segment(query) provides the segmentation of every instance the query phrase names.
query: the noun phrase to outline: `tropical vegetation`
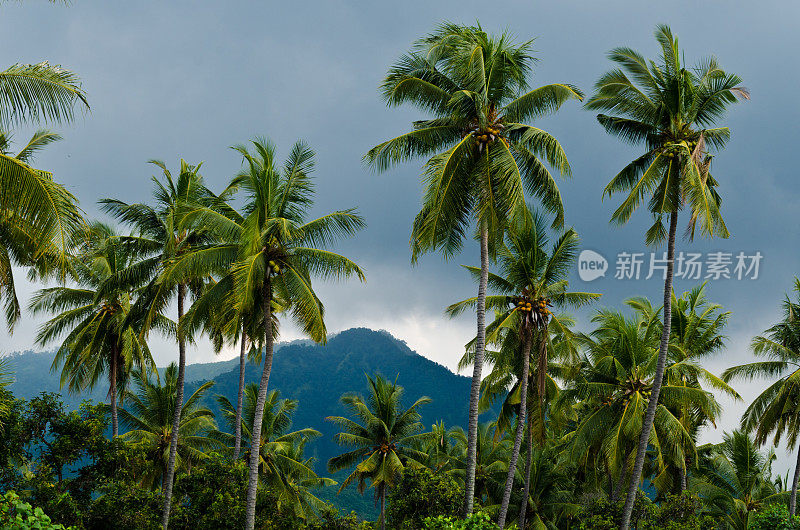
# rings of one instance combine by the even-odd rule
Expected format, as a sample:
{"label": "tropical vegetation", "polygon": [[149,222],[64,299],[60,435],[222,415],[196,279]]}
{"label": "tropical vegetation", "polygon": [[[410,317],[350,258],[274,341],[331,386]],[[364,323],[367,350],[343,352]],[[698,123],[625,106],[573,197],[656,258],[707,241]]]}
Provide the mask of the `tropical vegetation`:
{"label": "tropical vegetation", "polygon": [[[314,411],[336,433],[328,435],[298,419],[309,403],[271,380],[280,333],[289,326],[313,343],[326,345],[329,335],[320,285],[335,280],[366,280],[365,271],[336,247],[367,226],[355,207],[320,214],[315,203],[315,151],[299,140],[285,154],[265,136],[231,148],[241,162],[223,187],[183,159],[173,171],[157,160],[152,197],[141,203],[106,197],[99,208],[116,223],[86,218],[76,199],[51,173],[31,166],[36,153],[62,136],[40,128],[20,150],[11,149],[14,127],[69,123],[88,100],[75,73],[45,62],[0,70],[0,299],[9,333],[25,313],[47,316],[35,336],[36,345],[56,347],[51,368],[68,394],[81,395],[99,386],[107,398],[67,408],[59,394],[44,392],[23,399],[11,392],[15,369],[0,358],[0,522],[4,528],[344,529],[716,529],[800,528],[796,513],[800,465],[800,284],[796,277],[777,322],[752,340],[753,362],[720,368],[718,355],[729,350],[729,311],[713,301],[708,282],[677,293],[673,285],[679,215],[685,210],[688,236],[729,236],[721,211],[721,181],[711,175],[711,162],[731,137],[719,123],[735,101],[750,98],[740,79],[710,58],[689,69],[676,37],[666,25],[655,28],[660,55],[652,60],[626,46],[609,52],[614,68],[601,76],[586,104],[606,132],[643,150],[606,185],[603,196],[625,195],[610,220],[624,225],[644,203],[653,220],[644,237],[646,245],[665,245],[662,303],[632,293],[619,307],[601,306],[600,294],[573,289],[569,281],[581,248],[554,175],[570,177],[572,168],[558,139],[532,123],[584,94],[566,82],[533,87],[534,42],[488,32],[481,25],[440,24],[388,69],[380,93],[389,106],[411,105],[424,115],[408,131],[368,150],[363,162],[380,173],[411,160],[422,159],[422,204],[410,225],[412,262],[433,250],[454,259],[470,236],[479,242],[479,265],[467,267],[478,293],[444,307],[451,318],[475,310],[478,328],[464,348],[460,368],[473,368],[468,390],[442,406],[463,412],[460,423],[439,417],[428,429],[422,413],[438,404],[399,383],[425,374],[387,373],[388,367],[356,362],[363,384],[334,391],[307,377],[313,349],[293,349],[301,381],[332,404],[333,413]],[[227,393],[210,380],[186,380],[190,347],[206,339],[217,352],[234,347],[239,355]],[[735,385],[758,378],[767,382],[735,427],[704,443],[720,423],[725,401],[743,401]],[[792,479],[775,471],[776,449],[782,441],[797,455]],[[173,344],[175,362],[158,369],[154,358],[154,334]],[[21,269],[38,285],[24,305],[14,279]],[[370,491],[375,510],[340,510]],[[320,441],[327,438],[337,454],[320,453]]]}

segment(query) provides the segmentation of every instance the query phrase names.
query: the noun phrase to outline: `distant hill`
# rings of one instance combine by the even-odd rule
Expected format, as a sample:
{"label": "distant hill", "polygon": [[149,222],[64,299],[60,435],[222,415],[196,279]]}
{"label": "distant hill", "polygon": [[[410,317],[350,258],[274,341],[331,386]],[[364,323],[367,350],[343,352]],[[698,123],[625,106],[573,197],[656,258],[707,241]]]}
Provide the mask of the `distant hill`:
{"label": "distant hill", "polygon": [[[60,388],[60,372],[51,372],[50,368],[55,356],[55,352],[36,352],[35,351],[15,352],[5,357],[9,362],[9,366],[13,374],[13,382],[9,388],[18,398],[30,399],[42,392],[62,393],[64,404],[69,408],[76,408],[82,400],[107,401],[108,383],[101,380],[92,391],[77,395],[68,393]],[[224,372],[234,369],[238,369],[238,358],[230,360],[208,363],[201,363],[186,365],[186,381],[209,380]]]}
{"label": "distant hill", "polygon": [[[470,378],[453,373],[445,367],[418,354],[387,332],[355,327],[331,337],[326,345],[306,344],[291,344],[283,346],[275,354],[269,388],[280,390],[282,396],[298,400],[300,405],[294,415],[294,426],[313,427],[322,433],[322,437],[308,447],[323,463],[340,451],[332,439],[337,429],[325,417],[335,415],[345,415],[347,410],[338,402],[342,394],[355,391],[363,393],[367,391],[366,375],[380,374],[404,387],[404,405],[409,405],[423,395],[430,397],[433,401],[420,409],[423,424],[427,429],[436,421],[443,420],[446,425],[460,425],[466,428]],[[235,403],[238,384],[238,366],[211,379],[216,384],[210,394],[222,394]],[[259,383],[262,367],[249,363],[246,369],[246,381]],[[187,391],[193,391],[201,382],[187,386]],[[215,404],[208,402],[208,406],[215,410]]]}
{"label": "distant hill", "polygon": [[[303,341],[283,343],[276,348],[269,388],[280,390],[282,397],[296,399],[300,402],[294,417],[295,428],[311,427],[321,432],[322,436],[306,447],[309,453],[317,458],[316,471],[327,475],[325,467],[327,460],[343,450],[334,443],[335,427],[324,419],[328,416],[347,414],[339,400],[342,394],[349,392],[367,393],[366,375],[379,373],[404,387],[404,407],[424,395],[432,399],[431,403],[420,408],[425,429],[441,419],[448,426],[466,426],[470,380],[418,354],[387,332],[356,327],[331,336],[325,346]],[[59,375],[50,371],[54,353],[26,352],[10,356],[16,379],[11,389],[17,397],[29,398],[43,391],[59,392]],[[235,403],[238,384],[238,359],[212,363],[187,365],[187,393],[191,393],[206,380],[214,381],[214,386],[206,401],[206,406],[218,413],[213,394],[222,394]],[[373,499],[368,493],[361,497],[354,491],[346,491],[337,497],[333,486],[320,496],[348,510],[353,509],[368,517],[375,515]],[[101,383],[90,395],[76,396],[64,393],[64,400],[68,407],[76,407],[82,399],[105,401],[107,388]],[[248,363],[245,381],[259,383],[262,367]]]}

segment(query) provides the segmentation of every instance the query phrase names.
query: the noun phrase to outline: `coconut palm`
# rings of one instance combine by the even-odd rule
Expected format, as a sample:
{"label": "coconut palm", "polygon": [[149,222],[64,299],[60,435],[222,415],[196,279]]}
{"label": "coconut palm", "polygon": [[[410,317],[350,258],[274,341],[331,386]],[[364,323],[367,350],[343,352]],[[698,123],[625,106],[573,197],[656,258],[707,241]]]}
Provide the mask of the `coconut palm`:
{"label": "coconut palm", "polygon": [[447,428],[442,420],[432,425],[429,436],[412,445],[413,448],[426,456],[418,460],[423,466],[437,473],[453,473],[453,462],[458,453],[456,442],[456,433],[460,428],[454,427]]}
{"label": "coconut palm", "polygon": [[[170,268],[169,279],[176,282],[183,278],[193,278],[216,272],[231,263],[234,289],[228,301],[236,310],[237,317],[231,321],[237,326],[260,311],[263,317],[262,336],[252,339],[263,346],[263,367],[254,417],[253,432],[260,431],[272,364],[274,339],[276,330],[273,320],[273,300],[279,300],[287,313],[308,336],[318,342],[325,342],[324,307],[312,288],[311,276],[325,279],[338,279],[355,275],[363,281],[363,271],[348,258],[325,249],[339,237],[352,235],[365,225],[354,209],[337,211],[312,220],[307,219],[313,200],[314,187],[310,177],[314,162],[314,152],[301,141],[294,145],[283,167],[278,167],[274,145],[265,139],[258,138],[252,142],[252,153],[244,144],[234,147],[244,158],[244,168],[232,181],[225,193],[229,195],[241,190],[245,194],[244,219],[240,222],[212,207],[200,207],[186,216],[184,222],[199,223],[217,242],[214,246],[185,254]],[[250,453],[246,514],[246,529],[251,530],[255,524],[255,506],[258,481],[258,448],[252,440]]]}
{"label": "coconut palm", "polygon": [[781,503],[786,501],[786,493],[776,489],[772,476],[771,466],[775,458],[773,449],[766,453],[759,452],[757,444],[746,432],[734,431],[724,434],[722,444],[710,445],[697,449],[700,454],[699,476],[690,480],[690,489],[698,494],[705,503],[713,517],[718,520],[729,530],[748,530],[749,515],[773,503]]}
{"label": "coconut palm", "polygon": [[422,433],[423,427],[420,421],[419,407],[430,402],[430,398],[421,397],[406,409],[401,408],[403,388],[378,375],[374,378],[367,376],[369,393],[366,398],[357,394],[346,394],[341,397],[341,403],[350,411],[352,418],[338,417],[325,418],[343,430],[334,436],[337,444],[355,448],[328,461],[328,470],[333,473],[350,468],[355,468],[342,483],[339,492],[357,479],[359,492],[363,493],[366,481],[370,481],[380,502],[380,529],[385,530],[385,506],[387,489],[393,487],[396,481],[402,474],[406,466],[422,466],[420,461],[426,458],[426,454],[414,449],[414,445],[430,437],[430,433]]}
{"label": "coconut palm", "polygon": [[[625,302],[636,311],[631,318],[615,311],[601,310],[592,318],[598,327],[585,339],[587,354],[581,374],[560,393],[559,400],[574,404],[579,418],[575,429],[563,438],[568,444],[566,455],[570,461],[584,464],[607,476],[612,485],[610,496],[615,500],[626,485],[649,400],[654,399],[652,392],[661,331],[660,313],[645,299],[631,299]],[[683,468],[688,456],[694,458],[694,441],[674,412],[687,402],[712,421],[719,416],[721,408],[711,393],[700,388],[677,384],[667,379],[660,394],[654,429],[649,439],[655,476],[652,483],[661,490],[668,474],[667,464]]]}
{"label": "coconut palm", "polygon": [[[554,242],[551,250],[544,218],[531,209],[524,209],[516,214],[506,233],[504,243],[497,251],[501,274],[490,274],[488,280],[490,287],[498,293],[486,297],[487,308],[496,310],[496,320],[489,326],[487,340],[491,343],[502,343],[501,352],[506,353],[505,363],[495,364],[495,368],[521,365],[521,370],[514,372],[520,384],[517,389],[518,417],[508,473],[498,519],[498,526],[504,527],[527,416],[528,383],[532,346],[536,341],[537,351],[537,385],[536,394],[544,398],[548,364],[549,325],[560,331],[567,329],[564,323],[553,317],[550,307],[581,306],[600,296],[594,293],[570,292],[567,276],[575,262],[579,239],[573,228],[566,231]],[[449,306],[448,314],[456,315],[476,303],[475,297]],[[469,267],[474,276],[480,276],[481,268]],[[494,377],[502,377],[499,371]]]}
{"label": "coconut palm", "polygon": [[[304,456],[304,448],[306,443],[320,436],[319,432],[310,428],[291,431],[292,417],[298,406],[298,400],[281,399],[279,390],[271,390],[265,402],[259,453],[259,474],[276,498],[279,508],[283,505],[289,506],[297,517],[304,520],[313,515],[324,503],[309,491],[322,486],[336,484],[332,479],[318,477],[313,470],[313,459]],[[242,433],[245,444],[250,445],[252,435],[251,426],[258,398],[258,384],[250,383],[245,387],[244,396]],[[237,418],[237,410],[226,397],[218,395],[217,400],[220,406],[222,416],[228,429],[235,430]],[[216,436],[229,447],[235,440],[235,436],[225,432],[218,432]]]}
{"label": "coconut palm", "polygon": [[525,491],[527,499],[523,498],[522,505],[522,511],[516,522],[519,528],[525,528],[526,521],[531,528],[548,530],[563,527],[563,523],[559,525],[562,517],[575,514],[581,507],[576,502],[570,490],[571,482],[569,474],[570,468],[558,459],[559,450],[552,438],[543,444],[527,447],[526,452],[530,451],[530,485]]}
{"label": "coconut palm", "polygon": [[[154,367],[151,353],[138,328],[128,318],[138,288],[132,280],[137,263],[129,251],[129,246],[109,227],[100,223],[94,223],[89,227],[85,242],[72,265],[76,286],[60,286],[41,289],[32,298],[29,308],[34,314],[45,312],[57,315],[40,326],[36,339],[38,344],[45,345],[65,336],[53,360],[52,370],[61,368],[61,386],[67,385],[70,392],[80,392],[93,388],[104,374],[108,377],[113,437],[118,435],[117,403],[131,371],[135,368],[146,371]],[[153,315],[153,325],[166,333],[174,333],[174,323],[160,313]]]}
{"label": "coconut palm", "polygon": [[[129,430],[121,437],[145,448],[149,460],[153,467],[144,474],[142,485],[146,487],[155,488],[165,479],[169,458],[171,434],[173,426],[173,413],[177,405],[177,366],[172,362],[165,370],[163,380],[157,371],[154,379],[138,370],[133,372],[132,378],[137,388],[136,392],[126,391],[126,406],[120,412],[122,422]],[[214,382],[205,382],[187,398],[181,409],[178,437],[178,453],[177,468],[190,473],[192,467],[207,457],[208,452],[222,445],[209,435],[216,426],[213,413],[201,404],[204,397],[213,386]]]}
{"label": "coconut palm", "polygon": [[542,160],[546,161],[563,175],[570,175],[570,166],[558,141],[548,133],[525,122],[557,110],[567,100],[583,98],[581,92],[569,84],[550,84],[530,90],[529,79],[532,65],[531,42],[515,43],[507,33],[491,37],[481,27],[444,24],[429,36],[418,41],[410,52],[392,66],[382,85],[383,98],[392,106],[409,103],[428,113],[430,117],[414,122],[412,131],[377,145],[366,154],[365,161],[380,171],[412,158],[425,157],[423,205],[415,220],[411,240],[413,261],[423,252],[440,249],[447,258],[459,252],[471,223],[477,223],[481,252],[481,270],[476,307],[477,319],[477,338],[470,399],[468,434],[469,450],[464,513],[472,512],[479,393],[485,346],[485,297],[491,241],[502,237],[503,227],[512,213],[525,205],[524,192],[537,196],[547,210],[555,214],[555,225],[563,223],[563,207],[558,187]]}
{"label": "coconut palm", "polygon": [[[220,351],[226,341],[232,345],[239,343],[239,381],[237,399],[233,459],[237,460],[241,452],[242,434],[242,411],[244,395],[246,359],[260,365],[263,348],[256,343],[264,336],[263,301],[260,297],[255,299],[254,309],[246,314],[239,314],[236,305],[230,302],[236,296],[234,272],[231,268],[236,254],[231,254],[229,260],[224,259],[216,263],[212,263],[208,273],[212,277],[202,294],[195,301],[182,319],[181,326],[187,336],[195,336],[201,329],[211,337],[216,351]],[[229,188],[219,196],[210,196],[209,207],[198,204],[187,210],[187,220],[207,214],[209,208],[239,226],[235,234],[242,233],[245,216],[230,206],[225,200],[234,189]],[[284,305],[276,299],[271,302],[273,318],[273,337],[277,331],[277,320],[276,313],[284,309]],[[238,241],[220,241],[216,244],[223,243],[234,246],[238,245]]]}
{"label": "coconut palm", "polygon": [[[502,499],[505,478],[508,471],[508,464],[512,447],[512,441],[503,431],[497,431],[497,422],[486,422],[479,425],[475,479],[475,501],[483,510],[494,512],[498,510]],[[463,482],[466,478],[468,450],[468,438],[463,429],[457,428],[453,435],[456,442],[456,455],[453,461],[453,476]]]}
{"label": "coconut palm", "polygon": [[[628,528],[662,384],[671,326],[671,299],[675,240],[679,211],[684,208],[689,209],[688,235],[693,237],[698,221],[703,235],[727,237],[728,232],[719,210],[721,200],[717,191],[718,183],[710,174],[711,149],[722,149],[730,136],[729,128],[713,126],[730,104],[740,97],[749,98],[738,76],[725,73],[714,58],[703,60],[693,70],[684,65],[678,43],[668,26],[657,26],[655,37],[662,51],[658,61],[647,61],[641,54],[629,48],[615,48],[608,56],[619,66],[600,77],[596,85],[596,93],[586,104],[587,108],[612,113],[598,114],[597,119],[607,132],[629,143],[643,145],[646,151],[620,171],[605,188],[604,195],[627,191],[627,196],[612,216],[612,222],[625,224],[644,199],[649,198],[648,209],[656,220],[645,236],[648,244],[667,243],[663,318],[664,322],[651,402],[644,420],[633,468],[633,479],[628,489],[622,523],[623,530]],[[664,228],[665,217],[669,226]]]}
{"label": "coconut palm", "polygon": [[[704,386],[727,395],[736,400],[741,400],[739,394],[719,377],[702,367],[702,361],[719,352],[725,345],[724,327],[731,313],[722,311],[721,305],[708,302],[705,292],[706,284],[703,283],[677,297],[672,294],[672,323],[668,359],[665,371],[665,379],[670,385],[700,388]],[[709,423],[713,424],[713,418],[709,418],[691,402],[680,403],[680,409],[672,411],[695,441],[700,429]],[[689,463],[677,467],[679,491],[683,492],[687,486],[686,471],[689,467]]]}
{"label": "coconut palm", "polygon": [[[772,435],[774,445],[778,445],[781,438],[785,435],[789,447],[797,447],[800,428],[800,393],[797,388],[800,380],[800,306],[800,279],[795,278],[794,287],[796,299],[792,300],[788,295],[783,303],[783,319],[778,323],[767,330],[764,335],[755,337],[752,342],[753,353],[765,360],[729,368],[723,375],[724,380],[729,381],[738,378],[751,380],[756,377],[779,378],[753,401],[743,415],[742,424],[744,429],[755,432],[755,443],[764,444]],[[800,448],[797,448],[798,455],[791,487],[789,510],[793,516],[796,511],[798,482],[800,478]]]}
{"label": "coconut palm", "polygon": [[[164,273],[165,269],[179,257],[199,247],[204,248],[207,241],[202,226],[194,225],[183,221],[185,212],[197,204],[202,204],[210,197],[199,171],[201,165],[191,165],[181,159],[179,174],[174,178],[163,162],[154,160],[150,162],[162,170],[163,180],[152,177],[155,206],[139,203],[131,204],[115,199],[104,199],[100,201],[103,209],[121,221],[131,225],[135,230],[135,235],[125,239],[136,253],[146,257],[137,264],[137,276],[148,275],[149,281],[132,312],[132,317],[142,320],[141,328],[145,334],[151,329],[154,316],[164,311],[171,301],[177,300],[177,323],[184,317],[187,295],[199,293],[205,280],[204,276],[185,278],[172,283]],[[178,441],[180,417],[183,400],[187,337],[179,327],[177,335],[178,349],[178,365],[176,399],[169,456],[162,488],[164,499],[162,526],[166,529],[168,525]]]}

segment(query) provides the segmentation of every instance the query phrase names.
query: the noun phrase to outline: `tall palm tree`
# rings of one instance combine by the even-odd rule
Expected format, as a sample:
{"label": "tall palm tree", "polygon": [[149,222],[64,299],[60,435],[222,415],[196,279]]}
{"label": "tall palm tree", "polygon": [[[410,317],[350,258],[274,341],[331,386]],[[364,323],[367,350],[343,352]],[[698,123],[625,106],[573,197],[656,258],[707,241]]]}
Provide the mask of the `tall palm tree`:
{"label": "tall palm tree", "polygon": [[[151,163],[162,169],[163,181],[153,176],[155,206],[139,203],[131,204],[115,199],[104,199],[100,201],[104,210],[133,227],[137,234],[126,239],[134,251],[145,257],[137,265],[137,275],[148,275],[150,280],[132,311],[132,318],[142,319],[142,332],[146,334],[152,326],[155,315],[163,312],[172,300],[177,300],[177,323],[184,317],[187,296],[191,293],[199,294],[205,277],[192,277],[173,282],[163,274],[167,267],[181,256],[206,243],[202,226],[184,222],[183,217],[188,209],[207,200],[209,195],[199,171],[201,165],[191,165],[181,159],[179,174],[175,179],[162,161],[153,160]],[[173,424],[168,461],[162,488],[164,499],[162,526],[166,529],[168,525],[177,450],[180,417],[183,400],[187,337],[179,326],[177,336],[179,355],[176,394],[176,406],[173,411]]]}
{"label": "tall palm tree", "polygon": [[383,97],[391,107],[409,103],[429,113],[429,118],[414,122],[412,131],[375,146],[365,156],[366,162],[380,171],[412,158],[426,157],[422,208],[415,220],[411,238],[413,261],[422,253],[438,249],[448,258],[459,252],[470,225],[476,222],[480,241],[481,265],[477,302],[477,341],[469,403],[468,462],[464,513],[472,513],[473,503],[479,392],[485,349],[485,296],[490,255],[493,246],[489,242],[501,239],[503,227],[512,213],[525,205],[525,192],[536,196],[547,210],[555,215],[555,225],[563,224],[563,207],[558,187],[542,159],[564,175],[571,175],[570,165],[558,141],[548,133],[525,122],[555,111],[569,99],[582,99],[581,91],[569,84],[550,84],[530,90],[529,79],[532,65],[531,42],[515,43],[507,33],[491,37],[479,26],[463,26],[447,23],[421,40],[390,69],[382,85]]}
{"label": "tall palm tree", "polygon": [[[246,359],[260,365],[262,349],[257,343],[264,336],[263,300],[259,297],[254,300],[255,304],[254,308],[246,314],[240,314],[235,305],[229,302],[236,296],[234,273],[232,267],[236,254],[230,254],[230,259],[224,259],[212,265],[212,269],[208,270],[209,275],[218,279],[210,281],[207,287],[190,307],[181,323],[181,327],[187,336],[194,336],[201,329],[211,337],[216,351],[220,351],[227,339],[230,344],[239,343],[239,375],[235,423],[233,460],[237,460],[241,452],[242,436],[242,411],[244,396]],[[245,217],[225,201],[236,188],[228,188],[221,195],[210,198],[210,206],[197,205],[187,211],[187,219],[206,215],[209,208],[239,226],[234,234],[237,238],[243,229]],[[277,331],[276,313],[284,309],[284,305],[276,299],[271,302],[273,318],[273,336]],[[223,243],[234,247],[239,244],[237,240],[227,241],[218,240],[216,244]]]}
{"label": "tall palm tree", "polygon": [[[625,224],[643,200],[649,198],[648,208],[656,220],[645,236],[647,244],[667,243],[667,264],[664,291],[663,328],[653,389],[640,437],[623,514],[622,529],[628,530],[634,501],[640,480],[664,374],[671,324],[671,300],[675,241],[679,211],[687,207],[690,217],[688,234],[693,237],[698,220],[703,235],[727,237],[728,232],[719,210],[721,199],[717,191],[718,183],[710,174],[711,148],[722,149],[731,135],[727,127],[712,127],[737,97],[750,98],[737,75],[725,73],[714,58],[703,60],[693,70],[684,65],[677,39],[668,27],[660,25],[654,33],[662,52],[658,62],[648,60],[631,48],[615,48],[608,56],[619,66],[600,77],[596,85],[596,93],[586,104],[587,108],[610,112],[614,115],[598,114],[597,119],[607,132],[629,143],[645,146],[646,151],[617,174],[605,188],[604,194],[627,192],[627,197],[612,216],[612,222]],[[663,226],[668,217],[668,229]]]}
{"label": "tall palm tree", "polygon": [[[560,393],[559,400],[574,404],[579,417],[576,428],[564,436],[569,460],[594,467],[596,472],[605,473],[612,485],[611,496],[615,501],[627,482],[638,438],[643,427],[648,401],[654,399],[652,392],[661,331],[660,312],[654,309],[646,299],[632,299],[625,302],[636,310],[632,318],[616,312],[601,309],[593,319],[598,327],[585,339],[587,354],[581,374]],[[715,420],[722,409],[711,392],[666,380],[659,397],[653,435],[649,437],[656,477],[652,481],[660,490],[668,463],[680,468],[685,465],[687,453],[692,456],[695,449],[694,442],[687,430],[673,411],[679,410],[682,404],[690,402],[706,417]]]}
{"label": "tall palm tree", "polygon": [[[283,505],[289,506],[297,517],[304,520],[312,516],[324,503],[311,493],[311,489],[336,483],[332,479],[319,477],[313,472],[313,459],[304,456],[305,444],[320,436],[319,432],[310,428],[305,428],[295,431],[291,431],[292,417],[298,406],[298,400],[282,399],[278,390],[271,390],[268,395],[265,403],[259,451],[259,472],[261,477],[268,486],[271,493],[276,496],[279,508]],[[251,383],[245,387],[244,397],[242,433],[245,443],[249,445],[252,438],[251,426],[258,398],[258,385]],[[231,430],[235,429],[237,417],[237,410],[226,397],[219,395],[217,397],[226,426]],[[225,432],[218,432],[217,436],[228,446],[235,440],[235,436]]]}
{"label": "tall palm tree", "polygon": [[[154,488],[163,482],[166,475],[173,427],[173,413],[177,405],[177,367],[175,363],[171,363],[164,372],[163,383],[161,377],[156,371],[155,380],[138,370],[132,374],[137,390],[136,392],[126,391],[127,405],[120,412],[122,422],[129,430],[122,437],[145,448],[149,459],[153,466],[144,476],[142,485]],[[206,458],[208,452],[222,445],[209,435],[216,426],[213,413],[201,404],[204,397],[213,386],[214,382],[206,382],[193,392],[182,406],[178,437],[178,467],[189,472],[192,466]]]}
{"label": "tall palm tree", "polygon": [[[742,427],[748,431],[755,431],[755,442],[763,445],[770,436],[774,435],[773,441],[776,447],[782,436],[786,435],[789,447],[797,447],[800,428],[800,392],[797,387],[800,380],[800,306],[800,279],[795,278],[794,289],[797,298],[793,300],[787,295],[783,305],[783,319],[778,323],[767,330],[764,335],[755,337],[752,342],[752,349],[754,354],[767,360],[732,367],[725,371],[722,379],[729,381],[739,377],[750,380],[756,377],[779,378],[753,401],[742,416]],[[798,455],[791,487],[789,510],[793,516],[796,512],[798,481],[800,481],[800,448],[798,448]]]}
{"label": "tall palm tree", "polygon": [[[129,321],[128,317],[138,289],[131,280],[131,271],[137,264],[129,251],[129,246],[108,226],[96,222],[90,226],[83,246],[71,266],[77,285],[43,288],[32,297],[29,308],[35,314],[46,312],[56,315],[41,326],[36,337],[37,344],[45,345],[66,334],[53,361],[52,370],[62,366],[61,385],[67,385],[71,393],[93,388],[104,374],[108,376],[113,436],[118,436],[117,404],[131,371],[135,368],[146,371],[154,368],[151,353],[138,328]],[[174,323],[160,313],[153,315],[153,325],[167,333],[174,333]]]}
{"label": "tall palm tree", "polygon": [[[363,271],[353,262],[344,256],[325,249],[339,237],[352,235],[364,226],[363,220],[353,209],[337,211],[312,220],[307,219],[313,200],[314,187],[310,176],[314,163],[314,152],[301,141],[294,145],[283,167],[277,165],[274,145],[261,137],[252,141],[252,152],[244,145],[234,147],[244,158],[244,168],[231,182],[228,192],[243,191],[245,195],[244,218],[241,223],[211,207],[199,208],[185,218],[184,222],[200,223],[216,240],[218,244],[183,255],[170,269],[170,281],[201,276],[231,264],[234,286],[229,302],[236,310],[235,326],[247,320],[248,315],[262,314],[264,324],[260,328],[264,334],[255,341],[263,346],[264,363],[253,421],[253,432],[260,432],[272,364],[275,329],[273,322],[272,300],[279,300],[301,329],[316,342],[326,341],[323,306],[312,287],[311,276],[327,279],[345,278],[354,275],[363,280]],[[255,524],[255,506],[258,481],[258,439],[251,441],[246,513],[246,529],[251,530]]]}
{"label": "tall palm tree", "polygon": [[773,482],[771,466],[775,458],[773,449],[765,453],[758,452],[758,446],[747,432],[734,431],[724,434],[722,443],[698,448],[701,457],[699,476],[690,482],[690,489],[698,494],[708,507],[712,516],[723,523],[728,530],[747,530],[749,526],[749,515],[772,503],[785,502],[787,493],[778,490]]}
{"label": "tall palm tree", "polygon": [[338,444],[355,448],[341,455],[331,458],[328,463],[328,469],[331,473],[356,467],[339,487],[339,492],[357,479],[359,491],[363,493],[366,481],[370,481],[380,501],[380,529],[385,530],[385,505],[387,489],[393,486],[406,466],[422,466],[420,460],[425,458],[425,454],[413,448],[414,444],[429,437],[429,433],[422,433],[423,427],[420,421],[419,407],[430,402],[430,398],[421,397],[406,409],[401,409],[402,388],[378,375],[374,378],[367,376],[369,393],[366,399],[359,394],[344,394],[340,401],[350,412],[353,419],[342,417],[326,417],[343,430],[334,437]]}
{"label": "tall palm tree", "polygon": [[[535,340],[537,347],[537,384],[536,395],[544,397],[548,363],[547,353],[549,337],[548,327],[552,324],[557,330],[565,330],[564,324],[552,315],[550,307],[581,306],[600,296],[594,293],[570,292],[567,277],[574,264],[579,241],[577,234],[573,229],[566,230],[550,247],[546,224],[543,217],[529,208],[518,212],[506,232],[504,243],[497,251],[501,274],[489,274],[488,283],[497,294],[486,297],[487,308],[496,310],[496,319],[489,327],[488,342],[501,342],[512,358],[503,364],[516,368],[521,364],[521,370],[515,373],[520,385],[516,390],[519,404],[518,417],[508,473],[498,519],[498,526],[504,527],[527,417],[528,385],[532,347]],[[476,303],[475,297],[449,306],[448,313],[455,315]],[[473,275],[480,276],[480,268],[469,267]]]}

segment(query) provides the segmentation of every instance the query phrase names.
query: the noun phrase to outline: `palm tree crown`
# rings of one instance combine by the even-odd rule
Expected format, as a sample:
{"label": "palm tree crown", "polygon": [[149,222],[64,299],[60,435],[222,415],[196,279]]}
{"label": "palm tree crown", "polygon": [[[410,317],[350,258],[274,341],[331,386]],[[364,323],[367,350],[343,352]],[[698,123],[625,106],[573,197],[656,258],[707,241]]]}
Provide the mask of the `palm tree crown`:
{"label": "palm tree crown", "polygon": [[[144,477],[145,486],[156,487],[162,482],[167,466],[176,400],[177,368],[176,363],[171,363],[165,370],[163,380],[157,371],[154,380],[138,370],[133,373],[133,379],[137,388],[136,392],[126,391],[126,407],[120,411],[122,422],[129,430],[122,436],[144,447],[154,468]],[[207,382],[199,386],[186,400],[182,407],[178,438],[178,468],[186,471],[206,457],[208,452],[221,446],[209,435],[216,426],[213,413],[207,408],[200,405],[202,400],[215,383]]]}
{"label": "palm tree crown", "polygon": [[342,417],[329,417],[325,419],[333,422],[343,430],[334,437],[339,445],[350,446],[355,448],[329,460],[328,467],[330,473],[356,467],[341,485],[339,491],[357,479],[359,491],[363,492],[367,480],[371,480],[371,486],[376,489],[376,494],[381,500],[381,524],[383,528],[386,489],[392,487],[406,466],[422,466],[418,461],[426,456],[412,447],[429,435],[423,431],[418,407],[431,402],[430,398],[421,397],[406,409],[401,409],[402,388],[378,375],[374,379],[368,376],[369,393],[366,399],[357,394],[345,394],[341,399],[342,404],[350,411],[354,419]]}

